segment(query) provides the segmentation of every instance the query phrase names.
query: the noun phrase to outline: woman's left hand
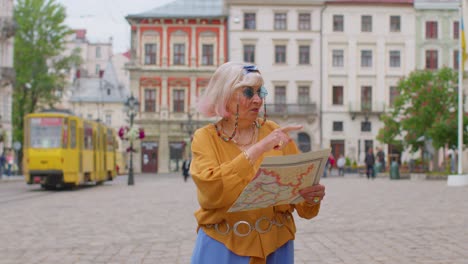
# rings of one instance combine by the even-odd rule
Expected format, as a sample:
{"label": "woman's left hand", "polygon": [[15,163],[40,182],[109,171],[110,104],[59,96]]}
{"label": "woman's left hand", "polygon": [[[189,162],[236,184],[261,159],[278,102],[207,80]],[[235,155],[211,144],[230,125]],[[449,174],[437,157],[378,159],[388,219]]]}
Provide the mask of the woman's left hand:
{"label": "woman's left hand", "polygon": [[299,191],[300,195],[305,199],[305,201],[311,204],[316,204],[320,203],[323,199],[325,195],[325,186],[320,184],[310,186],[303,189]]}

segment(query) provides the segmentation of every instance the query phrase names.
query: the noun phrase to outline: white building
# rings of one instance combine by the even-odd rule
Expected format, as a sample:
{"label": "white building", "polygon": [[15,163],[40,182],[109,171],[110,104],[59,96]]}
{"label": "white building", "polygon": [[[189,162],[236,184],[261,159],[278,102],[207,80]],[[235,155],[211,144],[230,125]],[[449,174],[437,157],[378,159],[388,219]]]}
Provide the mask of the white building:
{"label": "white building", "polygon": [[13,84],[15,77],[15,72],[13,66],[13,39],[16,29],[16,24],[13,19],[13,0],[0,0],[0,154],[4,148],[10,148],[12,144],[12,104]]}
{"label": "white building", "polygon": [[[323,84],[322,90],[322,130],[324,146],[332,146],[335,156],[341,153],[358,163],[363,163],[365,153],[368,148],[374,148],[381,145],[375,140],[379,130],[383,125],[378,116],[391,106],[396,91],[395,87],[399,79],[407,75],[415,69],[415,12],[411,0],[385,0],[375,1],[371,4],[367,1],[352,0],[334,1],[327,2],[323,14],[322,28],[323,32],[322,45]],[[392,146],[382,146],[386,154],[398,153]]]}
{"label": "white building", "polygon": [[321,11],[323,7],[323,1],[298,0],[286,1],[273,0],[267,2],[260,0],[227,0],[226,4],[229,11],[229,60],[250,62],[257,64],[265,81],[265,85],[269,93],[266,100],[268,118],[273,120],[283,126],[289,124],[303,124],[305,129],[293,136],[300,147],[303,151],[318,150],[321,146],[319,111],[321,88],[320,32],[321,26]]}

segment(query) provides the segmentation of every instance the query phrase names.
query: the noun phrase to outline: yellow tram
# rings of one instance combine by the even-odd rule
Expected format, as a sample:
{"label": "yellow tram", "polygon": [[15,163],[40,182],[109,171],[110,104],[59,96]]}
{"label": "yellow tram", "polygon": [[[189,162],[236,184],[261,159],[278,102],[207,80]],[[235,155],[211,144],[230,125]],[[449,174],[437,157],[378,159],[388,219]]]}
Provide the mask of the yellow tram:
{"label": "yellow tram", "polygon": [[115,131],[101,123],[84,119],[65,112],[43,112],[28,114],[25,118],[23,160],[25,181],[29,184],[39,184],[46,189],[69,186],[76,186],[89,183],[98,184],[108,180],[113,180],[116,176],[116,162],[117,144]]}

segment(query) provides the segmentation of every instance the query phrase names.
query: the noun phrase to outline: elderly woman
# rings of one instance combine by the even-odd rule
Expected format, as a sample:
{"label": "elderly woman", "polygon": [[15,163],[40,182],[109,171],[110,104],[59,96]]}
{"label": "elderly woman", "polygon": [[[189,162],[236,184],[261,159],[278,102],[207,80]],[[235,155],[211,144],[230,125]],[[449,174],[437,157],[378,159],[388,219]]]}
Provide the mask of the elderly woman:
{"label": "elderly woman", "polygon": [[[300,217],[311,219],[318,214],[321,201],[325,194],[325,187],[319,184],[300,190],[305,201],[298,204],[282,205],[247,211],[227,213],[227,211],[235,201],[244,188],[255,175],[264,157],[295,154],[300,151],[287,132],[301,129],[302,126],[279,127],[276,123],[266,119],[266,111],[264,100],[268,93],[263,84],[263,79],[256,65],[229,62],[222,65],[216,70],[199,102],[199,111],[207,117],[219,117],[219,120],[196,131],[192,143],[192,161],[190,171],[198,190],[198,200],[201,208],[194,213],[198,223],[198,234],[192,258],[192,264],[247,264],[274,263],[288,264],[294,262],[294,240],[296,229],[292,213],[296,210]],[[263,115],[259,116],[263,106]]]}

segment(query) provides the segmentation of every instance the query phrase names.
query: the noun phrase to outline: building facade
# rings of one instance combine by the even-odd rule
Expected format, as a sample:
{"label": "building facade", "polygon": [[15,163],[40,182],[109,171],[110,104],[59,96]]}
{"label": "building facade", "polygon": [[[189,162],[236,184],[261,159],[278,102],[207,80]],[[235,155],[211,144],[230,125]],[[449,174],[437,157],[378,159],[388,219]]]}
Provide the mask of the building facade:
{"label": "building facade", "polygon": [[12,144],[12,105],[13,85],[15,78],[15,73],[13,65],[13,59],[14,51],[13,40],[16,29],[16,24],[13,18],[13,9],[14,5],[13,0],[0,0],[0,154],[3,152],[4,148],[11,148]]}
{"label": "building facade", "polygon": [[130,83],[131,91],[139,100],[139,112],[135,121],[138,126],[144,128],[146,136],[138,150],[139,155],[134,155],[135,172],[153,173],[160,172],[178,171],[182,163],[182,159],[187,155],[192,133],[195,128],[210,121],[199,115],[195,108],[197,98],[206,86],[215,69],[227,60],[227,18],[222,0],[177,0],[164,6],[138,14],[128,15],[126,18],[131,27],[131,60],[127,68],[130,73]]}
{"label": "building facade", "polygon": [[321,147],[319,109],[320,102],[321,84],[320,64],[321,44],[320,38],[322,1],[295,0],[291,1],[233,0],[226,1],[229,12],[229,60],[250,62],[258,65],[264,79],[265,86],[269,92],[265,102],[267,106],[267,116],[282,126],[289,124],[302,124],[305,128],[300,132],[292,135],[302,151],[316,150]]}
{"label": "building facade", "polygon": [[[365,153],[369,148],[380,146],[376,139],[379,129],[383,126],[378,117],[391,106],[396,95],[396,86],[400,78],[405,76],[415,69],[415,13],[412,0],[382,0],[373,2],[356,0],[328,1],[323,13],[322,58],[323,71],[322,102],[322,124],[323,142],[325,146],[331,146],[335,155],[343,154],[351,160],[363,164]],[[381,146],[389,154],[401,155],[399,150],[391,146]]]}

